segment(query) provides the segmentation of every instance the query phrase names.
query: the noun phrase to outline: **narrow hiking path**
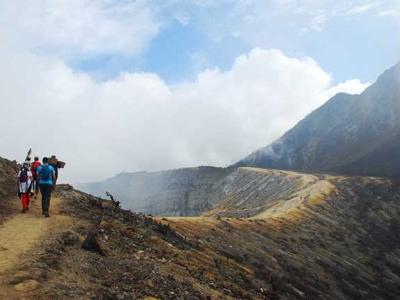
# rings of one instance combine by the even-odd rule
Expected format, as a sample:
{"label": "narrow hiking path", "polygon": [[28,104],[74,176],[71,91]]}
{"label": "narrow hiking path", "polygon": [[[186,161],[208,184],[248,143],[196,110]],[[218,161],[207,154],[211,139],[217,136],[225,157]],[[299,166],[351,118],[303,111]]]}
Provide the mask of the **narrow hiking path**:
{"label": "narrow hiking path", "polygon": [[[0,299],[23,299],[24,289],[35,284],[31,281],[27,282],[23,282],[14,286],[9,284],[11,274],[20,266],[28,264],[34,261],[41,249],[41,245],[54,233],[71,225],[72,221],[70,217],[58,214],[58,208],[62,204],[62,200],[57,198],[52,198],[50,212],[51,218],[44,218],[41,214],[41,203],[40,199],[35,199],[31,205],[30,211],[25,214],[20,213],[12,216],[0,225]],[[16,200],[12,205],[19,206],[19,202]]]}

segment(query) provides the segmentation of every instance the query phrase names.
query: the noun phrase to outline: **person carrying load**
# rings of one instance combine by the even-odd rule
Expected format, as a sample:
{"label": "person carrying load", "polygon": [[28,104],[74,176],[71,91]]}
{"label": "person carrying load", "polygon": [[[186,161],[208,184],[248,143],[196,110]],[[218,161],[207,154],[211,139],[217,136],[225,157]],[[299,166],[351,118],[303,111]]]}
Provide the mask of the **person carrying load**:
{"label": "person carrying load", "polygon": [[50,165],[54,168],[55,174],[55,179],[53,183],[53,191],[55,190],[58,177],[59,173],[59,169],[64,168],[65,164],[65,162],[63,162],[57,159],[55,155],[52,155],[49,160],[49,165]]}

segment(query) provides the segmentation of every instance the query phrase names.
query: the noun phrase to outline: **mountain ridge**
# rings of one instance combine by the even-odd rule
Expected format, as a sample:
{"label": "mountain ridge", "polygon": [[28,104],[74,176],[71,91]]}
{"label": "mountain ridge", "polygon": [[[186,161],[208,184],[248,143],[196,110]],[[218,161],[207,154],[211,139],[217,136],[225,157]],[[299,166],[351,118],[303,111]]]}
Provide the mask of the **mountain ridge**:
{"label": "mountain ridge", "polygon": [[[381,74],[376,82],[359,95],[353,95],[342,93],[337,94],[320,107],[307,116],[275,142],[252,153],[242,160],[235,164],[235,166],[251,166],[313,172],[329,172],[343,174],[386,176],[400,176],[400,163],[396,155],[396,151],[399,146],[396,137],[400,132],[400,63]],[[394,165],[381,167],[377,165],[370,171],[366,166],[379,158],[378,152],[386,145],[396,144],[387,161]]]}

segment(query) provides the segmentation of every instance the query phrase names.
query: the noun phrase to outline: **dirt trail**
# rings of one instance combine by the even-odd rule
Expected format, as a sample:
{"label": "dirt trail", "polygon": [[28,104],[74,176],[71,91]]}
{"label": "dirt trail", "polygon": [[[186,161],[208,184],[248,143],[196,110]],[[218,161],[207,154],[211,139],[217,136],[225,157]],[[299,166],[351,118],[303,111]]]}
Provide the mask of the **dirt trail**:
{"label": "dirt trail", "polygon": [[[35,199],[32,204],[30,211],[25,214],[20,213],[9,219],[0,225],[0,298],[18,299],[16,291],[20,288],[5,284],[9,273],[12,273],[18,266],[34,260],[39,248],[41,244],[51,236],[51,234],[71,224],[71,218],[58,214],[58,208],[60,205],[60,200],[54,197],[51,201],[50,218],[44,218],[41,214],[41,200]],[[16,199],[15,206],[20,205]]]}

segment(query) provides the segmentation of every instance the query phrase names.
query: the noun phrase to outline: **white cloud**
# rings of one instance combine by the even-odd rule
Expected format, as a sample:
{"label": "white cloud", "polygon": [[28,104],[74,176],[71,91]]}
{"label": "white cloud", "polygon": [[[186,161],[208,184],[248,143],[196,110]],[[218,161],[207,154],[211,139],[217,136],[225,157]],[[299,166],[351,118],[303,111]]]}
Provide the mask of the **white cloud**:
{"label": "white cloud", "polygon": [[397,19],[399,22],[400,18],[400,0],[396,0],[395,3],[397,4],[393,7],[385,10],[380,11],[378,14],[379,16],[386,17],[393,17]]}
{"label": "white cloud", "polygon": [[345,15],[350,15],[348,16],[360,14],[370,10],[376,6],[376,4],[374,3],[369,3],[362,5],[353,7],[345,13],[347,14]]}
{"label": "white cloud", "polygon": [[378,13],[378,15],[383,17],[387,16],[391,16],[395,17],[399,15],[399,12],[398,11],[394,9],[389,9],[391,10],[385,10]]}
{"label": "white cloud", "polygon": [[268,44],[270,40],[280,41],[282,34],[302,34],[323,31],[326,25],[337,18],[345,16],[349,17],[377,10],[386,11],[395,9],[395,4],[393,0],[383,0],[379,1],[371,0],[326,0],[322,1],[300,0],[284,0],[262,1],[249,0],[243,1],[222,0],[218,1],[203,1],[189,0],[184,2],[175,0],[163,0],[164,7],[180,20],[184,16],[184,24],[197,25],[199,29],[208,32],[212,39],[218,41],[227,36],[232,35],[258,45]]}
{"label": "white cloud", "polygon": [[196,81],[169,86],[154,73],[126,73],[115,79],[103,83],[95,82],[87,75],[74,72],[62,60],[14,51],[1,44],[0,49],[0,101],[3,116],[0,120],[0,155],[14,159],[22,159],[25,151],[30,145],[38,155],[56,154],[68,163],[61,177],[66,181],[82,181],[98,179],[110,176],[122,170],[154,170],[203,164],[224,165],[232,163],[258,148],[272,141],[287,130],[308,113],[327,100],[327,94],[334,88],[336,92],[350,87],[353,92],[360,92],[365,86],[357,81],[348,82],[335,88],[331,86],[331,77],[310,58],[289,58],[278,50],[253,49],[249,54],[238,57],[230,70],[225,72],[215,69],[200,73]]}
{"label": "white cloud", "polygon": [[354,80],[349,80],[341,83],[328,89],[324,92],[324,98],[328,99],[339,93],[344,93],[353,94],[351,95],[359,94],[371,85],[371,83],[364,83],[362,82],[358,79],[352,79]]}
{"label": "white cloud", "polygon": [[151,6],[148,2],[143,0],[133,1],[85,0],[34,0],[30,1],[16,0],[11,1],[0,0],[0,24],[4,24],[0,28],[0,37],[8,36],[20,47],[28,48],[35,51],[45,52],[70,58],[102,54],[123,54],[130,55],[139,53],[150,39],[158,33],[159,25]]}

